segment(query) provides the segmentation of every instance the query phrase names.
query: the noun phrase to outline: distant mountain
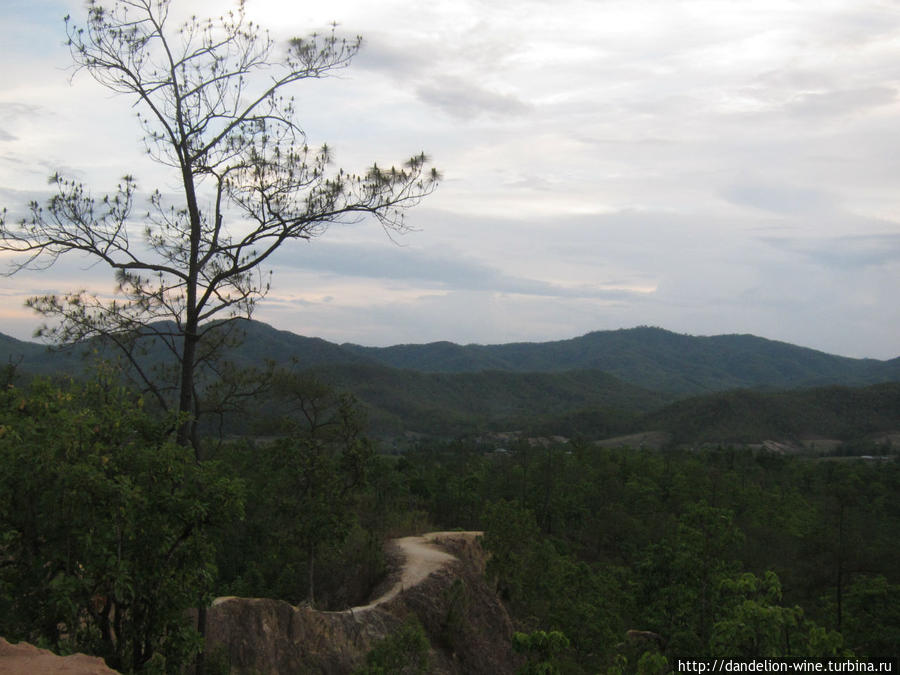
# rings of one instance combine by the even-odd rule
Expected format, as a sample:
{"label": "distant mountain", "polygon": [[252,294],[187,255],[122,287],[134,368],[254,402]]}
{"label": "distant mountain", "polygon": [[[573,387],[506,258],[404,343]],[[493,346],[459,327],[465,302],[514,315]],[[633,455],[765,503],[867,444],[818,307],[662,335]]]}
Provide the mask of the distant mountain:
{"label": "distant mountain", "polygon": [[[366,407],[372,431],[381,435],[396,436],[408,431],[425,434],[458,435],[489,429],[530,427],[540,418],[582,409],[613,411],[616,419],[632,417],[658,408],[671,401],[671,397],[628,384],[606,373],[585,370],[566,372],[525,373],[495,371],[472,373],[425,373],[388,367],[324,340],[303,337],[256,322],[241,322],[244,339],[238,347],[230,350],[229,359],[240,367],[259,366],[269,359],[288,369],[309,372],[338,389],[353,393]],[[97,342],[60,351],[42,345],[0,336],[0,360],[16,363],[23,373],[50,375],[60,373],[77,373],[90,362],[81,355],[97,348]],[[277,413],[278,403],[262,399],[255,404],[256,410],[245,419],[225,420],[230,432],[248,433],[261,432],[271,426],[269,416]],[[166,352],[161,344],[151,344],[143,358],[156,362],[165,358]]]}
{"label": "distant mountain", "polygon": [[[241,365],[258,365],[269,359],[282,363],[295,362],[305,368],[340,365],[378,365],[427,373],[532,372],[555,373],[583,370],[604,372],[642,388],[681,396],[740,388],[780,389],[834,385],[859,386],[889,381],[900,381],[900,357],[889,361],[841,357],[806,348],[749,335],[730,335],[700,337],[678,334],[658,328],[643,327],[590,333],[573,339],[539,343],[514,343],[498,345],[459,345],[448,342],[378,348],[347,344],[340,345],[279,330],[260,322],[241,320],[236,324],[245,335],[242,344],[230,350],[229,358]],[[20,361],[22,371],[43,373],[69,370],[80,361],[72,353],[81,353],[84,348],[48,351],[45,346],[0,335],[0,362]],[[150,350],[152,360],[165,358],[165,351],[159,346]],[[96,344],[87,344],[86,349],[96,349]]]}
{"label": "distant mountain", "polygon": [[847,358],[749,335],[727,335],[711,337],[697,337],[678,334],[658,328],[642,327],[612,331],[593,332],[578,338],[552,342],[462,346],[446,342],[376,348],[345,344],[344,349],[391,367],[430,372],[476,372],[484,370],[499,370],[517,372],[552,372],[587,369],[607,372],[625,381],[648,389],[683,395],[739,388],[786,388],[819,386],[831,384],[861,385],[900,380],[900,358],[889,361]]}
{"label": "distant mountain", "polygon": [[75,372],[79,370],[81,361],[79,348],[52,349],[46,345],[38,343],[19,340],[0,333],[0,367],[11,366],[22,372],[37,375],[53,375],[58,373]]}
{"label": "distant mountain", "polygon": [[354,364],[359,365],[374,365],[379,362],[341,346],[319,338],[304,337],[287,331],[276,329],[264,323],[255,321],[239,320],[238,325],[244,336],[243,342],[236,349],[232,350],[231,358],[240,365],[249,366],[258,365],[267,360],[272,360],[282,365],[295,360],[300,367],[307,368],[325,366]]}
{"label": "distant mountain", "polygon": [[46,349],[43,345],[32,342],[26,342],[0,333],[0,356],[5,364],[9,358],[16,359],[19,355],[23,358],[29,358],[29,360],[40,354],[44,353]]}
{"label": "distant mountain", "polygon": [[[319,338],[310,338],[274,328],[264,323],[239,319],[234,326],[243,337],[238,346],[227,348],[229,360],[241,367],[261,366],[269,359],[279,364],[289,364],[295,360],[303,367],[311,367],[340,364],[376,364],[377,362]],[[84,355],[94,353],[115,359],[119,355],[115,347],[101,344],[100,340],[89,340],[84,343],[61,349],[37,343],[23,341],[0,334],[0,364],[13,363],[24,373],[38,374],[75,373],[85,364]],[[147,341],[142,357],[152,364],[171,358],[171,354],[159,340]],[[155,324],[164,331],[167,324]]]}

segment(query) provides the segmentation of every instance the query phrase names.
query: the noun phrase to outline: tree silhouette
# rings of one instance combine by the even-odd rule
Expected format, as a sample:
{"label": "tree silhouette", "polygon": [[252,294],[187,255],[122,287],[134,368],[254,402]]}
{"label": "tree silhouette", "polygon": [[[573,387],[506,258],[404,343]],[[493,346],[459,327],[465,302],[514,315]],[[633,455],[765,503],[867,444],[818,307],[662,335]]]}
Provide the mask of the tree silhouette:
{"label": "tree silhouette", "polygon": [[[361,45],[361,39],[340,39],[335,32],[290,40],[285,51],[244,13],[244,3],[216,21],[192,18],[174,30],[169,27],[170,0],[117,0],[110,8],[89,0],[86,24],[81,28],[66,18],[68,41],[76,72],[85,70],[107,89],[134,99],[148,156],[176,173],[181,193],[174,199],[156,189],[142,202],[134,176],[126,175],[114,193],[95,199],[84,184],[57,174],[50,178],[56,192],[44,206],[32,201],[28,216],[16,223],[0,217],[0,250],[19,253],[9,271],[46,268],[62,254],[76,251],[107,264],[115,272],[117,297],[110,302],[85,291],[31,298],[28,305],[58,324],[42,329],[44,336],[63,344],[102,335],[121,347],[139,379],[164,407],[186,414],[177,434],[180,444],[195,442],[199,370],[215,353],[214,331],[234,318],[248,317],[269,289],[269,273],[262,266],[285,242],[317,238],[333,223],[355,222],[371,215],[388,231],[404,231],[403,211],[434,190],[439,177],[424,154],[415,155],[400,168],[371,167],[358,175],[331,168],[329,147],[310,148],[287,89],[301,80],[322,78],[347,67]],[[163,383],[149,371],[136,346],[141,341],[165,345],[177,370]]]}

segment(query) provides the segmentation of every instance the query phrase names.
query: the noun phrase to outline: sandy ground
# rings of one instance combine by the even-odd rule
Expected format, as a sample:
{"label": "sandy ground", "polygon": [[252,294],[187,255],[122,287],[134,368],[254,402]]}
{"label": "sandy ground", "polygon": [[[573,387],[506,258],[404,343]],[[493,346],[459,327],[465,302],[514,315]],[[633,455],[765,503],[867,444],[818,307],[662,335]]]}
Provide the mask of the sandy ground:
{"label": "sandy ground", "polygon": [[58,656],[48,651],[24,643],[12,644],[0,637],[0,674],[9,675],[115,675],[116,671],[111,670],[106,666],[101,658],[78,654],[65,657]]}

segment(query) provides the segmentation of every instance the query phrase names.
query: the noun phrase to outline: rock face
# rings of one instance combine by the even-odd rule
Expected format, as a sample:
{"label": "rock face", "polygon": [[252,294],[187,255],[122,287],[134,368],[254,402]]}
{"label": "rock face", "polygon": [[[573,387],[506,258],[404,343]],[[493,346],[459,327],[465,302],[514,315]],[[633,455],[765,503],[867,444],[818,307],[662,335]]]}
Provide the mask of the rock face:
{"label": "rock face", "polygon": [[102,658],[78,654],[62,657],[26,643],[12,644],[0,637],[0,673],[7,675],[116,675],[116,672],[107,667]]}
{"label": "rock face", "polygon": [[324,612],[269,599],[219,598],[207,612],[207,653],[216,653],[230,664],[232,673],[349,673],[364,663],[365,656],[377,641],[396,631],[410,614],[416,614],[432,644],[430,673],[500,674],[513,672],[518,662],[510,647],[512,628],[509,616],[483,577],[485,557],[476,532],[463,533],[433,533],[420,537],[409,537],[394,541],[394,552],[403,565],[394,573],[390,587],[370,604],[338,612]]}

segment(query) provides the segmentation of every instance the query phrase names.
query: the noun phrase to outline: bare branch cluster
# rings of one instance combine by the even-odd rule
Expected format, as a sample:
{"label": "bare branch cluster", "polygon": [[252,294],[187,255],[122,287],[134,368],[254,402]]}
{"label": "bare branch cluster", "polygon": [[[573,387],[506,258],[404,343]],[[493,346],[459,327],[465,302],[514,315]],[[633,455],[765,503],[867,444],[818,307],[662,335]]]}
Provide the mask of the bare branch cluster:
{"label": "bare branch cluster", "polygon": [[116,0],[111,7],[89,0],[86,23],[79,27],[66,16],[66,30],[75,72],[86,71],[104,87],[133,98],[149,157],[176,171],[183,191],[174,202],[158,190],[139,200],[136,179],[126,175],[114,193],[96,199],[83,184],[57,175],[50,178],[56,192],[45,205],[30,203],[29,216],[15,224],[0,216],[0,250],[19,253],[9,272],[50,266],[63,254],[76,250],[108,265],[116,273],[116,300],[109,301],[84,293],[31,299],[31,307],[62,324],[47,335],[66,342],[96,335],[124,335],[163,319],[170,322],[182,344],[172,347],[182,367],[179,410],[196,412],[190,389],[201,323],[251,315],[256,302],[269,291],[269,275],[262,266],[277,249],[290,240],[308,240],[323,234],[331,224],[352,222],[372,215],[388,231],[405,231],[403,212],[434,190],[440,177],[424,154],[418,154],[401,166],[387,169],[374,165],[359,175],[332,168],[329,146],[311,148],[295,116],[295,100],[287,91],[301,80],[325,77],[348,66],[361,46],[361,38],[344,39],[334,32],[292,39],[284,50],[266,31],[246,18],[243,4],[217,20],[192,18],[173,30],[169,25],[170,0]]}

